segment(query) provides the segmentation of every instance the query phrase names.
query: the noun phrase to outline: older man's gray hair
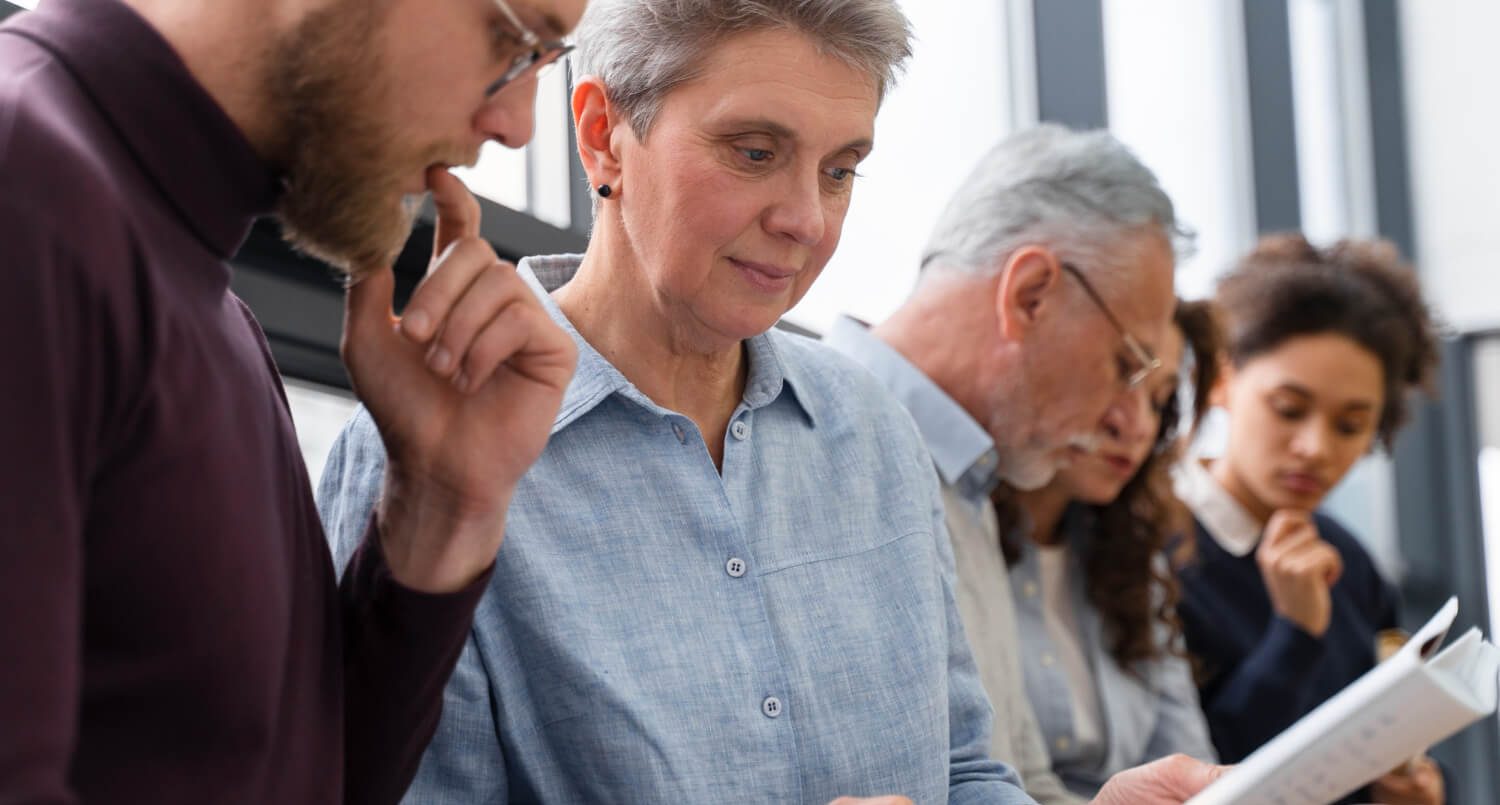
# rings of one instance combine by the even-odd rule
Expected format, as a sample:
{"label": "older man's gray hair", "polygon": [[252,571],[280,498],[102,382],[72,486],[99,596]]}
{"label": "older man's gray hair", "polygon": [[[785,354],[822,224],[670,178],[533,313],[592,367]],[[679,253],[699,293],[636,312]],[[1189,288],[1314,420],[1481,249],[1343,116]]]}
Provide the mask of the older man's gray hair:
{"label": "older man's gray hair", "polygon": [[1154,175],[1125,146],[1105,131],[1076,132],[1053,123],[1022,131],[997,145],[981,159],[941,216],[924,252],[923,266],[983,273],[1000,268],[1011,253],[1024,245],[1042,245],[1092,271],[1122,262],[1117,252],[1122,239],[1153,223],[1180,252],[1190,247],[1191,235],[1177,224],[1173,204]]}
{"label": "older man's gray hair", "polygon": [[637,138],[645,139],[666,94],[679,85],[694,78],[711,49],[738,34],[777,29],[804,34],[822,53],[839,59],[872,77],[882,98],[911,52],[911,25],[894,0],[592,0],[576,31],[575,74],[601,77],[611,102],[624,112]]}

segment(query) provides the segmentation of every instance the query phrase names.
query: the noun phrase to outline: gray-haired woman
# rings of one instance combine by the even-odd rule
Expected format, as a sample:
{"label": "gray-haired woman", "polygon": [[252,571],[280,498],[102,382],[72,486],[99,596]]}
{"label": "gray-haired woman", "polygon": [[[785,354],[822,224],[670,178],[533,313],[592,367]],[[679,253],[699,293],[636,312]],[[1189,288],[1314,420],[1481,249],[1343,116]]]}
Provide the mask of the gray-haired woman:
{"label": "gray-haired woman", "polygon": [[[813,342],[771,329],[817,278],[837,244],[858,163],[870,152],[880,99],[909,51],[908,24],[892,0],[596,0],[578,30],[578,79],[572,103],[580,155],[599,200],[587,255],[531,258],[519,269],[580,348],[579,366],[542,457],[517,487],[491,585],[446,696],[443,718],[410,797],[423,802],[825,802],[838,795],[904,794],[920,802],[1030,802],[1010,768],[986,757],[990,715],[954,606],[951,557],[934,475],[911,421],[869,375]],[[350,553],[380,487],[384,452],[367,415],[360,413],[340,437],[320,486],[320,505],[339,556]]]}

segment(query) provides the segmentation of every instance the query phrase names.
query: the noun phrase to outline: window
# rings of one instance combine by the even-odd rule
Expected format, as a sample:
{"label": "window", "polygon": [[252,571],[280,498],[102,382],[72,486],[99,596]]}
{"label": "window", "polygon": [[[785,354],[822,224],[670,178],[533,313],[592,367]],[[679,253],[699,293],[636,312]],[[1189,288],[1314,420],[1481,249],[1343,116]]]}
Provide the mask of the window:
{"label": "window", "polygon": [[570,135],[571,121],[568,98],[567,71],[561,64],[543,71],[538,87],[533,140],[523,149],[511,149],[492,142],[485,145],[478,163],[472,168],[454,171],[474,193],[517,211],[526,213],[560,229],[569,229],[572,225],[569,163],[573,158]]}
{"label": "window", "polygon": [[1197,232],[1196,252],[1178,265],[1178,292],[1193,299],[1209,294],[1218,275],[1254,242],[1255,230],[1244,31],[1239,2],[1192,0],[1162,0],[1145,4],[1131,0],[1103,0],[1109,128],[1156,174],[1176,205],[1179,219]]}

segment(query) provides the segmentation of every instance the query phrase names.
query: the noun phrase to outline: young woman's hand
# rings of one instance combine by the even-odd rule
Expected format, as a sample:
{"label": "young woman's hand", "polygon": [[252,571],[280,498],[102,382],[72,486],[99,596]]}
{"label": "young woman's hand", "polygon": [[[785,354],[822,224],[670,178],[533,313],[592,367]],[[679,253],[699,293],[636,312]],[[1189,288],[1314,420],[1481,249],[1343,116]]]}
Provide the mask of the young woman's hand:
{"label": "young woman's hand", "polygon": [[1255,556],[1275,611],[1315,638],[1321,638],[1328,628],[1331,618],[1331,588],[1342,574],[1342,560],[1336,549],[1320,538],[1309,512],[1286,509],[1276,511],[1269,520]]}
{"label": "young woman's hand", "polygon": [[1389,773],[1375,782],[1372,787],[1372,794],[1375,801],[1384,805],[1445,805],[1444,781],[1441,772],[1436,763],[1429,758],[1424,757],[1410,769],[1400,769]]}

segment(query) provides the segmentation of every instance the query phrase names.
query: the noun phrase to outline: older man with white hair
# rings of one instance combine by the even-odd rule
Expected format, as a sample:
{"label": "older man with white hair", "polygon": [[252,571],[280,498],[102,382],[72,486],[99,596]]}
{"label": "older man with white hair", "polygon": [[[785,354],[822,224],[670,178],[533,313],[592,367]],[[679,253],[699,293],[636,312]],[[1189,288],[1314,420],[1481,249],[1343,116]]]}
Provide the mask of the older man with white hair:
{"label": "older man with white hair", "polygon": [[1025,690],[1014,606],[990,492],[1000,480],[1024,489],[1042,486],[1072,458],[1091,448],[1099,428],[1128,429],[1143,407],[1134,401],[1157,364],[1153,351],[1168,329],[1173,308],[1174,240],[1179,236],[1172,203],[1149,170],[1106,132],[1079,133],[1049,124],[1014,135],[987,153],[954,196],[931,236],[918,285],[906,304],[873,330],[848,317],[840,318],[826,341],[867,367],[902,401],[916,420],[942,484],[946,520],[958,566],[957,600],[984,684],[995,708],[992,753],[1015,763],[1029,793],[1045,803],[1079,803],[1054,774]]}

